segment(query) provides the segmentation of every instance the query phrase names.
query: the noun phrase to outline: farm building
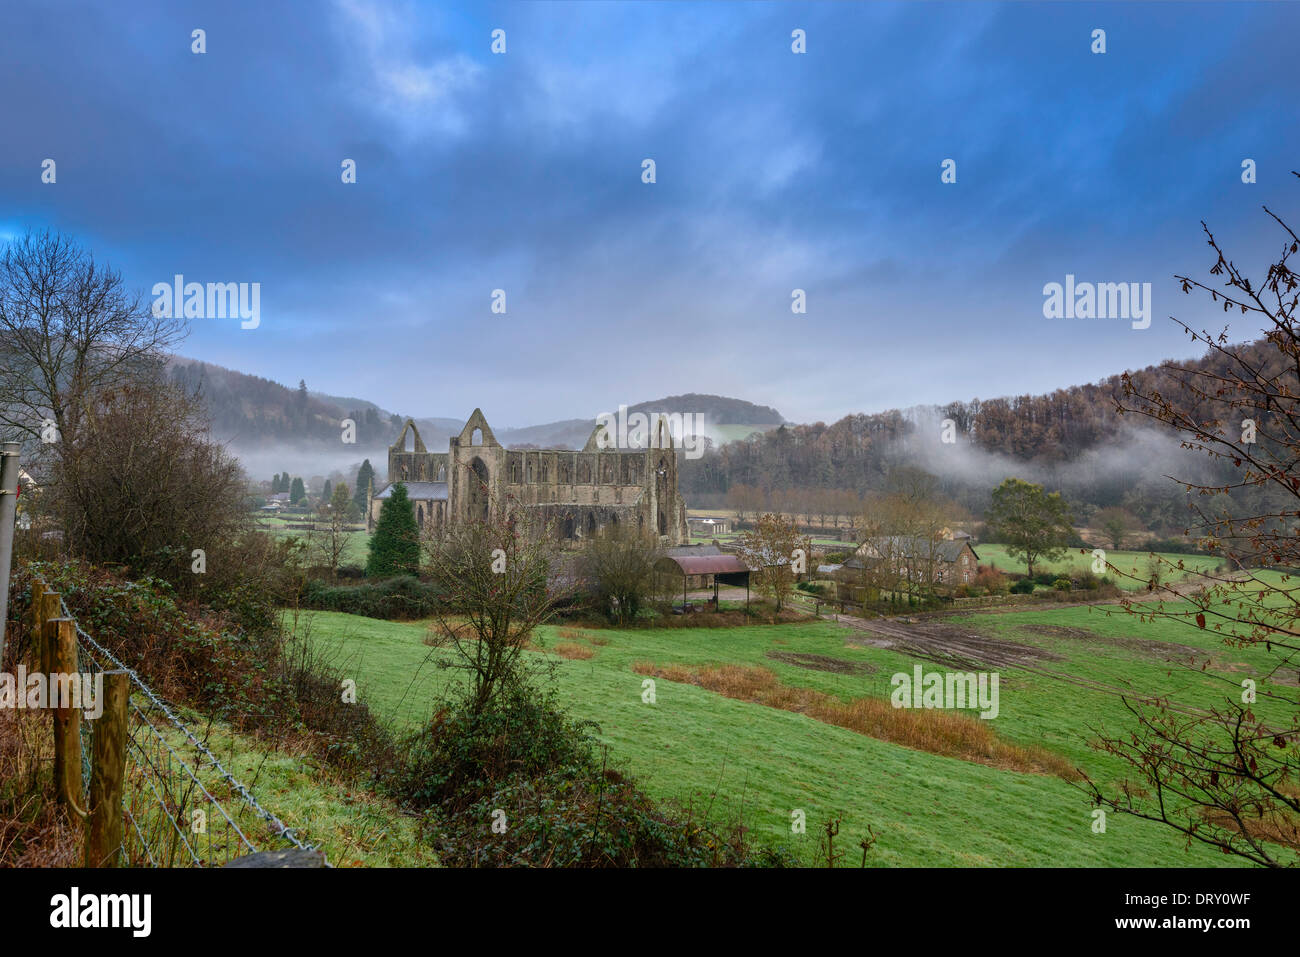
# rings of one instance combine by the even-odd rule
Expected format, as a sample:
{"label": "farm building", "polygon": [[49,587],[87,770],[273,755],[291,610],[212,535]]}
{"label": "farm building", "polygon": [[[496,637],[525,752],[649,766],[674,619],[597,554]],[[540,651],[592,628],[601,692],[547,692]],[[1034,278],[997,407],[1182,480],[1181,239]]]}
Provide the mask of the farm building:
{"label": "farm building", "polygon": [[687,591],[713,587],[715,605],[720,585],[744,586],[748,595],[751,571],[747,565],[736,556],[725,552],[713,545],[698,546],[680,546],[667,549],[656,565],[656,572],[680,580],[683,602],[685,604]]}

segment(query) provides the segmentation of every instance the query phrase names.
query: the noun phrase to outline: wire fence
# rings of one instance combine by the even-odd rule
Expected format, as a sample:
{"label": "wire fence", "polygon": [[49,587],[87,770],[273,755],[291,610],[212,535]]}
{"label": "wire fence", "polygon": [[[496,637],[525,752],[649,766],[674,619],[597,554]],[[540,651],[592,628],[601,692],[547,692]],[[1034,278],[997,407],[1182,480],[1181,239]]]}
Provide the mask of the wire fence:
{"label": "wire fence", "polygon": [[[224,767],[203,736],[191,729],[136,673],[80,626],[60,595],[61,615],[73,620],[77,638],[79,671],[88,674],[118,672],[127,674],[131,685],[123,807],[124,821],[121,863],[126,866],[163,867],[216,867],[252,853],[287,849],[316,850],[315,846],[305,843]],[[88,803],[91,778],[91,726],[83,726],[81,737],[83,801]],[[33,577],[49,591],[55,590],[37,573]]]}

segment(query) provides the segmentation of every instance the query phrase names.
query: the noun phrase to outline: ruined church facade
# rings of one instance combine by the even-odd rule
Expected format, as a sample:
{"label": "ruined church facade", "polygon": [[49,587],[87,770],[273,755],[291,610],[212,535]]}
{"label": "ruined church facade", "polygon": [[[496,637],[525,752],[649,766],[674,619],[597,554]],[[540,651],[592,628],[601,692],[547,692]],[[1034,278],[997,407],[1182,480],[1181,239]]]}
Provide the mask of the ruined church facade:
{"label": "ruined church facade", "polygon": [[[528,527],[538,531],[546,529],[559,540],[585,540],[607,526],[621,524],[655,533],[664,544],[677,545],[688,541],[685,504],[678,491],[678,459],[667,420],[656,421],[648,448],[619,448],[598,424],[582,450],[507,450],[497,440],[481,412],[476,408],[459,435],[450,438],[448,452],[428,452],[413,421],[408,419],[388,454],[388,484],[368,494],[367,527],[372,531],[384,500],[391,496],[394,483],[404,483],[421,531],[434,533],[452,523],[487,518],[491,507],[510,509],[521,516]],[[412,436],[412,449],[405,448],[408,430]]]}

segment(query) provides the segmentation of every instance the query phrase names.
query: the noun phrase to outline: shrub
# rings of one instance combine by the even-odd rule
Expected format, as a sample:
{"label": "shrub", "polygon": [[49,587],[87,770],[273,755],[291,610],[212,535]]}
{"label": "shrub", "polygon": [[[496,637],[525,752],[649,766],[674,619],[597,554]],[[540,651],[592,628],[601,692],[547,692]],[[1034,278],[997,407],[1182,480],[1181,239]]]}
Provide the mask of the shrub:
{"label": "shrub", "polygon": [[[519,684],[495,699],[492,709],[476,711],[461,703],[444,703],[428,726],[407,741],[409,760],[393,781],[396,793],[413,807],[425,810],[421,831],[447,866],[733,866],[751,864],[774,866],[793,862],[778,850],[751,857],[738,824],[719,831],[690,815],[677,815],[656,804],[620,772],[606,766],[603,755],[597,760],[596,725],[569,719],[555,704],[554,696]],[[506,830],[485,841],[483,835],[502,809],[509,809]]]}
{"label": "shrub", "polygon": [[1051,586],[1058,591],[1069,591],[1072,587],[1072,583],[1070,579],[1066,577],[1060,577],[1055,579]]}
{"label": "shrub", "polygon": [[1032,579],[1026,577],[1020,579],[1010,586],[1009,593],[1016,594],[1030,594],[1034,591],[1035,583]]}
{"label": "shrub", "polygon": [[[41,574],[61,595],[79,624],[113,655],[135,670],[149,687],[166,700],[189,706],[229,723],[236,731],[262,731],[302,739],[319,758],[345,771],[368,769],[381,772],[395,761],[391,738],[364,704],[345,704],[339,693],[342,675],[313,652],[305,637],[277,628],[273,632],[253,634],[232,626],[232,614],[178,599],[169,583],[152,577],[130,582],[81,564],[39,567]],[[31,583],[25,580],[15,592],[17,619],[20,623],[31,600]]]}
{"label": "shrub", "polygon": [[1007,578],[996,566],[979,565],[977,569],[973,584],[989,594],[1001,594],[1007,590]]}
{"label": "shrub", "polygon": [[342,612],[387,620],[416,620],[433,615],[440,598],[440,591],[435,585],[421,582],[413,576],[401,576],[394,578],[357,585],[344,585],[334,586],[319,580],[308,581],[303,589],[300,600],[301,607],[322,610]]}

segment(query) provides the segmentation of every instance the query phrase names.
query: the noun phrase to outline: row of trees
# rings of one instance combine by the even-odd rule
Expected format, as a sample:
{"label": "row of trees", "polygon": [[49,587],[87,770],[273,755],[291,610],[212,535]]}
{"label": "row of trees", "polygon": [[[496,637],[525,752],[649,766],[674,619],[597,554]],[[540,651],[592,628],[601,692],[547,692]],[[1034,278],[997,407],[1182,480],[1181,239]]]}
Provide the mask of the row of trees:
{"label": "row of trees", "polygon": [[289,493],[291,504],[295,505],[308,496],[302,477],[292,477],[286,472],[282,474],[278,473],[273,477],[271,484],[271,494]]}
{"label": "row of trees", "polygon": [[734,510],[739,522],[750,521],[765,513],[772,513],[804,517],[808,523],[823,527],[855,527],[864,506],[863,495],[850,489],[792,488],[761,487],[739,483],[727,490],[725,498],[728,507]]}
{"label": "row of trees", "polygon": [[169,381],[188,393],[200,397],[202,410],[217,435],[239,435],[247,443],[277,443],[300,445],[305,439],[325,444],[338,442],[341,420],[346,416],[356,423],[356,435],[359,445],[370,448],[383,443],[402,422],[398,415],[383,416],[373,407],[344,411],[331,402],[311,397],[304,380],[294,390],[271,380],[199,362],[170,361]]}

